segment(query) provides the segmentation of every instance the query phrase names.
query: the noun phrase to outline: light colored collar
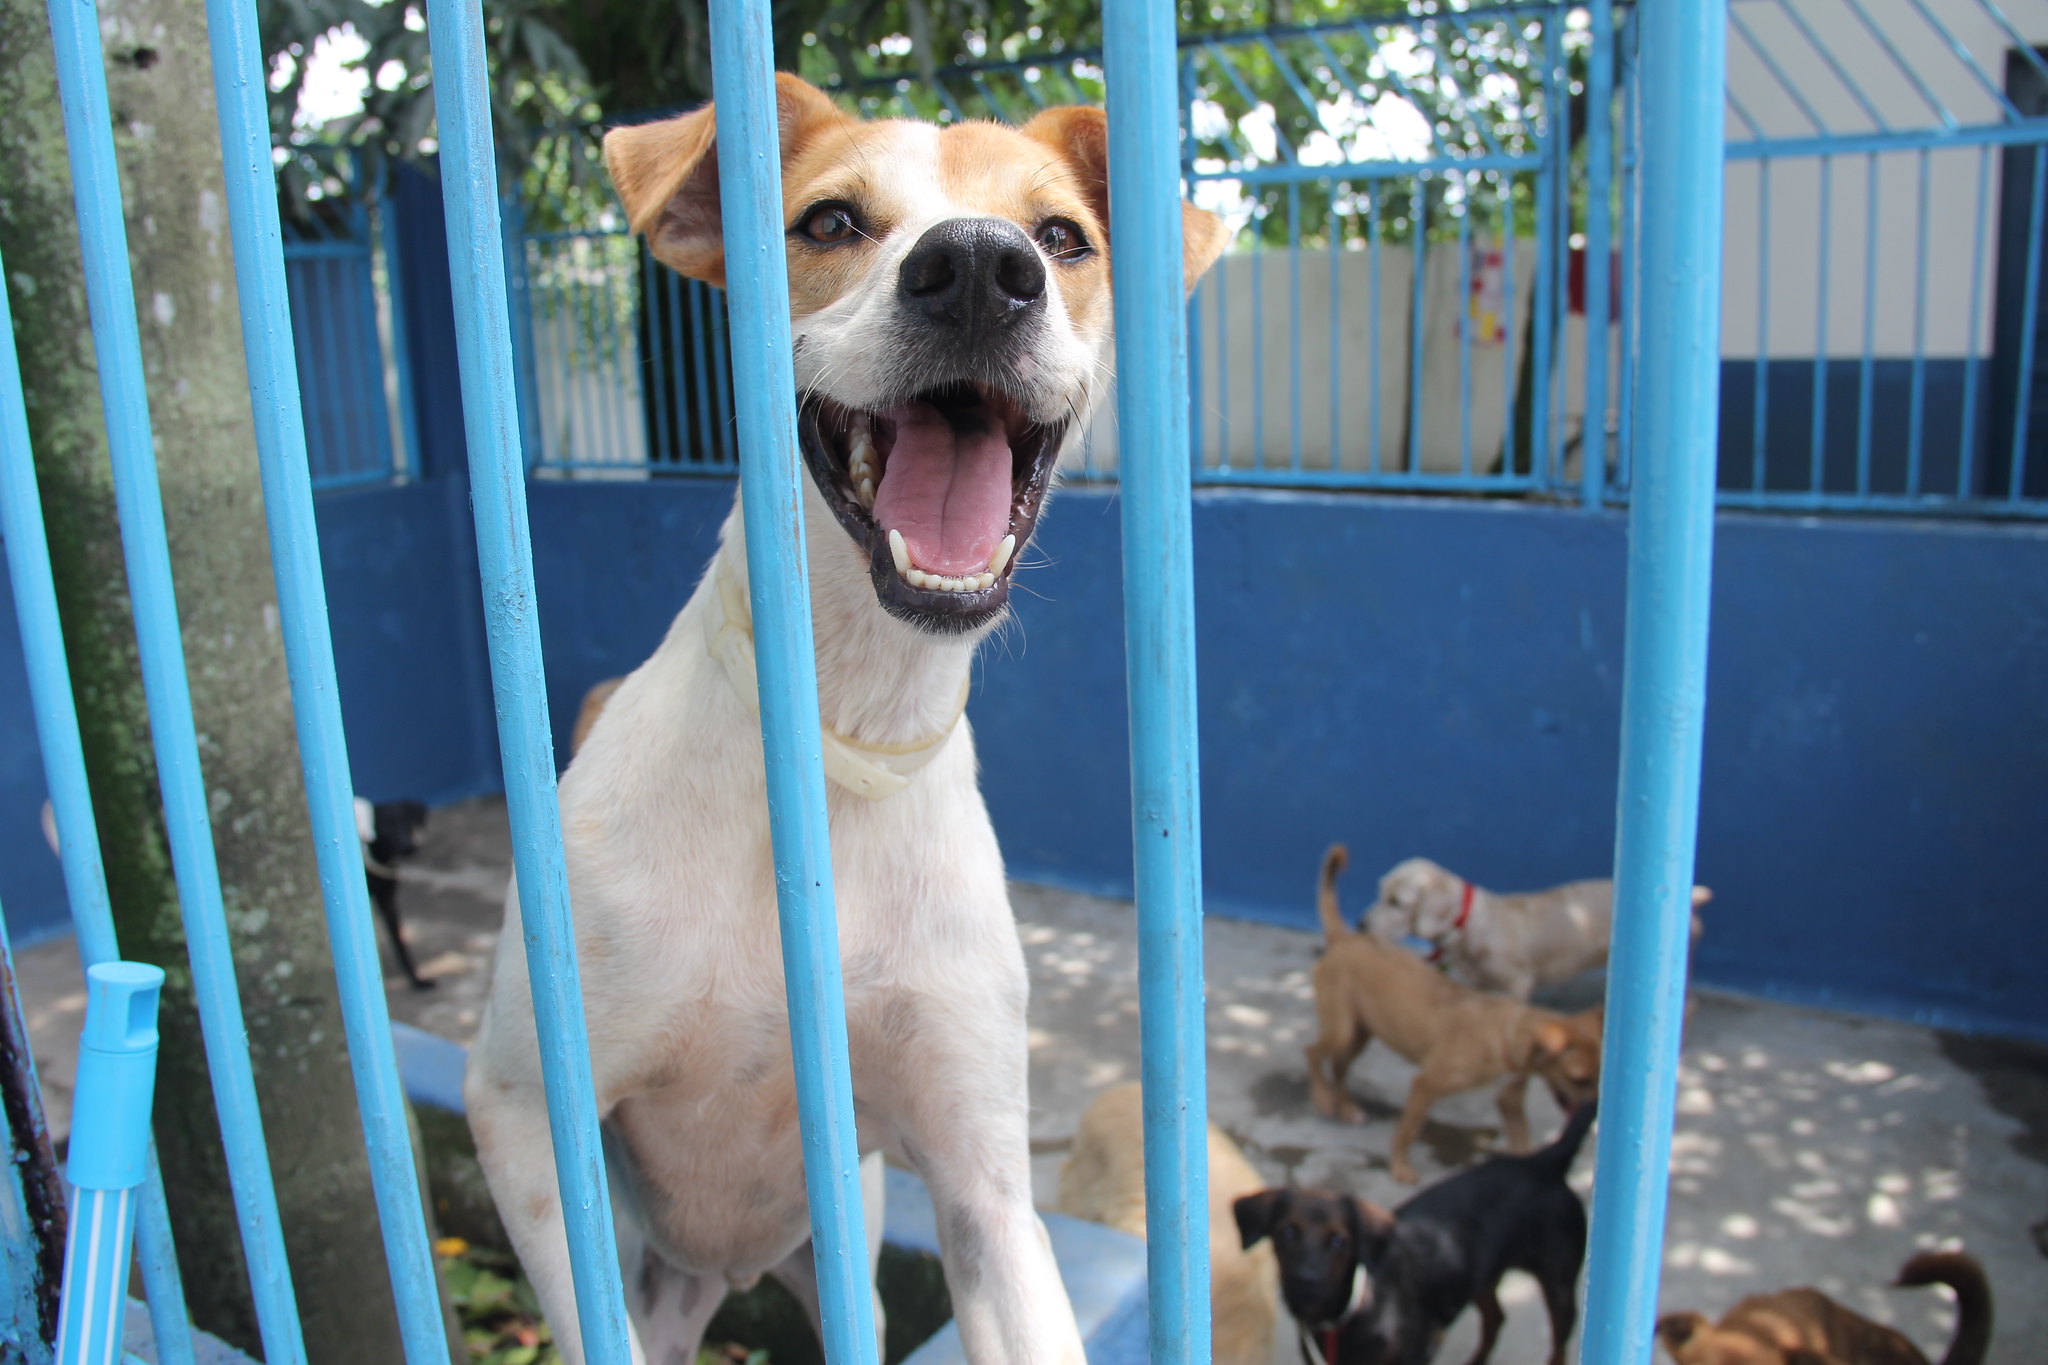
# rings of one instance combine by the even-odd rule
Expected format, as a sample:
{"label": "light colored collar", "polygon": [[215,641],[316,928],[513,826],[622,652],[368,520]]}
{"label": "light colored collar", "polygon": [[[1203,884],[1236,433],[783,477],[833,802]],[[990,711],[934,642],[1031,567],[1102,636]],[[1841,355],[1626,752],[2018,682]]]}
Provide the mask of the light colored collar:
{"label": "light colored collar", "polygon": [[[968,698],[971,676],[963,676],[959,698],[950,718],[933,734],[901,744],[868,744],[839,734],[820,719],[824,774],[835,784],[870,801],[879,801],[905,789],[919,770],[933,759],[958,727]],[[736,693],[758,714],[758,692],[750,605],[745,588],[727,566],[723,552],[715,560],[714,574],[720,609],[705,615],[707,647],[720,664]]]}

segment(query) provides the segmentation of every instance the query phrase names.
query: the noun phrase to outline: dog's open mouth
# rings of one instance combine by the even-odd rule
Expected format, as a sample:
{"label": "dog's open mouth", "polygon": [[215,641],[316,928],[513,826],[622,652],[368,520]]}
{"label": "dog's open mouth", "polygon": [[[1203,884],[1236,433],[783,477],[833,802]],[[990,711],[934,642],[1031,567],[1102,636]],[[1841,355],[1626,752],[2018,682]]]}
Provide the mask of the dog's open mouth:
{"label": "dog's open mouth", "polygon": [[799,412],[800,445],[816,485],[850,536],[868,553],[877,598],[890,613],[932,632],[973,630],[1002,612],[1020,552],[1031,538],[1065,433],[1064,423],[1050,426],[1033,421],[1012,398],[992,386],[961,382],[932,388],[875,412],[858,411],[824,398],[804,399]]}

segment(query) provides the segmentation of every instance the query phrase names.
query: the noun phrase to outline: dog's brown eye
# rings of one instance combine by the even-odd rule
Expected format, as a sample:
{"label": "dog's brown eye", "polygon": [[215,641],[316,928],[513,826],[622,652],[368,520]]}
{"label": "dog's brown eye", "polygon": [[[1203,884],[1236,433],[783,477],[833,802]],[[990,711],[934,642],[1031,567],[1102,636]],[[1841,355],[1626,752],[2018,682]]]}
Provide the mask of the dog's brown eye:
{"label": "dog's brown eye", "polygon": [[832,202],[814,206],[799,222],[797,231],[808,240],[822,245],[833,245],[852,240],[861,234],[852,208],[842,203]]}
{"label": "dog's brown eye", "polygon": [[1070,264],[1084,259],[1092,254],[1093,248],[1077,224],[1062,218],[1049,218],[1039,225],[1036,235],[1036,242],[1047,255],[1060,262]]}

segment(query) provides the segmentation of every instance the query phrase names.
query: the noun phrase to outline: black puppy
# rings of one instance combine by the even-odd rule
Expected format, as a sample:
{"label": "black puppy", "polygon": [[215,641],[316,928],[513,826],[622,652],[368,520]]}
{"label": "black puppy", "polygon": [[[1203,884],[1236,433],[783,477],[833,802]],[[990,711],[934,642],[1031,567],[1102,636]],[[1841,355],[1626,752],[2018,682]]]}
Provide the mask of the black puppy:
{"label": "black puppy", "polygon": [[1484,1365],[1505,1318],[1496,1296],[1499,1279],[1510,1269],[1524,1270],[1539,1280],[1552,1325],[1551,1365],[1561,1365],[1576,1318],[1575,1290],[1585,1251],[1587,1225],[1584,1205],[1565,1179],[1594,1117],[1590,1103],[1574,1112],[1556,1142],[1533,1154],[1492,1158],[1416,1194],[1392,1213],[1348,1195],[1278,1187],[1243,1197],[1233,1206],[1245,1247],[1271,1236],[1279,1264],[1283,1296],[1303,1333],[1305,1358],[1320,1355],[1320,1365],[1429,1365],[1451,1323],[1470,1304],[1479,1309],[1482,1337],[1469,1365]]}
{"label": "black puppy", "polygon": [[386,926],[397,957],[408,980],[415,989],[430,989],[436,983],[419,975],[401,930],[397,896],[399,884],[395,862],[416,852],[419,834],[426,824],[428,812],[424,804],[410,799],[372,804],[359,796],[355,801],[358,832],[362,840],[367,883],[372,903]]}

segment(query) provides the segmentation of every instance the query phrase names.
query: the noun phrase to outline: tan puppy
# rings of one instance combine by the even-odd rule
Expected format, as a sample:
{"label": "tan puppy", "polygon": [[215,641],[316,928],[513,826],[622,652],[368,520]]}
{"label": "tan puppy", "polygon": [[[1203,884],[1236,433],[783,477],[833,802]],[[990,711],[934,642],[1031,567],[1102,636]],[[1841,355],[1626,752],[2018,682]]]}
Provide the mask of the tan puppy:
{"label": "tan puppy", "polygon": [[1601,1057],[1601,1010],[1566,1016],[1456,984],[1412,953],[1346,927],[1339,909],[1335,883],[1349,856],[1341,843],[1326,852],[1319,884],[1319,909],[1328,945],[1312,972],[1320,1036],[1306,1050],[1312,1098],[1319,1112],[1358,1123],[1364,1115],[1345,1090],[1347,1068],[1375,1037],[1418,1066],[1390,1151],[1390,1173],[1404,1184],[1418,1178],[1407,1154],[1431,1108],[1441,1099],[1507,1077],[1497,1099],[1510,1149],[1519,1153],[1530,1149],[1524,1101],[1530,1075],[1544,1079],[1561,1108],[1568,1111],[1596,1095]]}
{"label": "tan puppy", "polygon": [[[1278,1267],[1270,1242],[1245,1250],[1233,1209],[1236,1199],[1262,1189],[1265,1183],[1232,1140],[1212,1123],[1208,1128],[1208,1192],[1212,1306],[1212,1345],[1214,1365],[1270,1365],[1278,1310]],[[1101,1093],[1083,1114],[1073,1148],[1060,1171],[1059,1212],[1144,1237],[1146,1229],[1141,1086],[1130,1081]]]}
{"label": "tan puppy", "polygon": [[[1560,982],[1607,961],[1615,890],[1612,880],[1583,880],[1537,892],[1501,895],[1476,887],[1427,858],[1410,858],[1381,878],[1377,903],[1367,912],[1366,923],[1375,934],[1392,941],[1411,936],[1428,941],[1459,977],[1476,986],[1525,1000],[1540,986]],[[1708,887],[1695,886],[1691,898],[1695,910],[1712,899]],[[1703,927],[1696,914],[1691,923],[1695,942]]]}
{"label": "tan puppy", "polygon": [[[857,121],[813,87],[786,75],[777,86],[782,186],[801,450],[809,472],[802,529],[811,601],[848,1039],[871,1258],[880,1247],[883,1148],[895,1150],[920,1174],[935,1203],[945,1272],[966,1354],[977,1365],[1082,1365],[1083,1347],[1031,1194],[1027,1112],[1026,971],[962,710],[975,648],[1002,616],[1061,451],[1082,430],[1104,386],[1111,314],[1105,119],[1096,109],[1048,109],[1024,127]],[[559,786],[562,824],[593,1071],[637,1365],[690,1361],[727,1288],[772,1273],[811,1310],[816,1300],[766,808],[742,522],[734,512],[711,565],[656,652],[611,694]],[[583,1365],[515,888],[464,1095],[492,1194],[569,1365]],[[630,224],[668,267],[716,285],[725,280],[715,112],[708,106],[666,121],[611,131],[604,152]],[[1211,214],[1183,211],[1190,284],[1227,236]]]}
{"label": "tan puppy", "polygon": [[[1715,1326],[1697,1311],[1665,1315],[1656,1325],[1656,1335],[1677,1365],[1928,1365],[1927,1357],[1903,1334],[1860,1316],[1815,1289],[1801,1288],[1743,1298]],[[1895,1283],[1900,1286],[1949,1285],[1958,1295],[1957,1329],[1941,1365],[1981,1365],[1990,1341],[1993,1315],[1990,1287],[1979,1262],[1963,1252],[1927,1252],[1912,1257],[1901,1270]]]}

